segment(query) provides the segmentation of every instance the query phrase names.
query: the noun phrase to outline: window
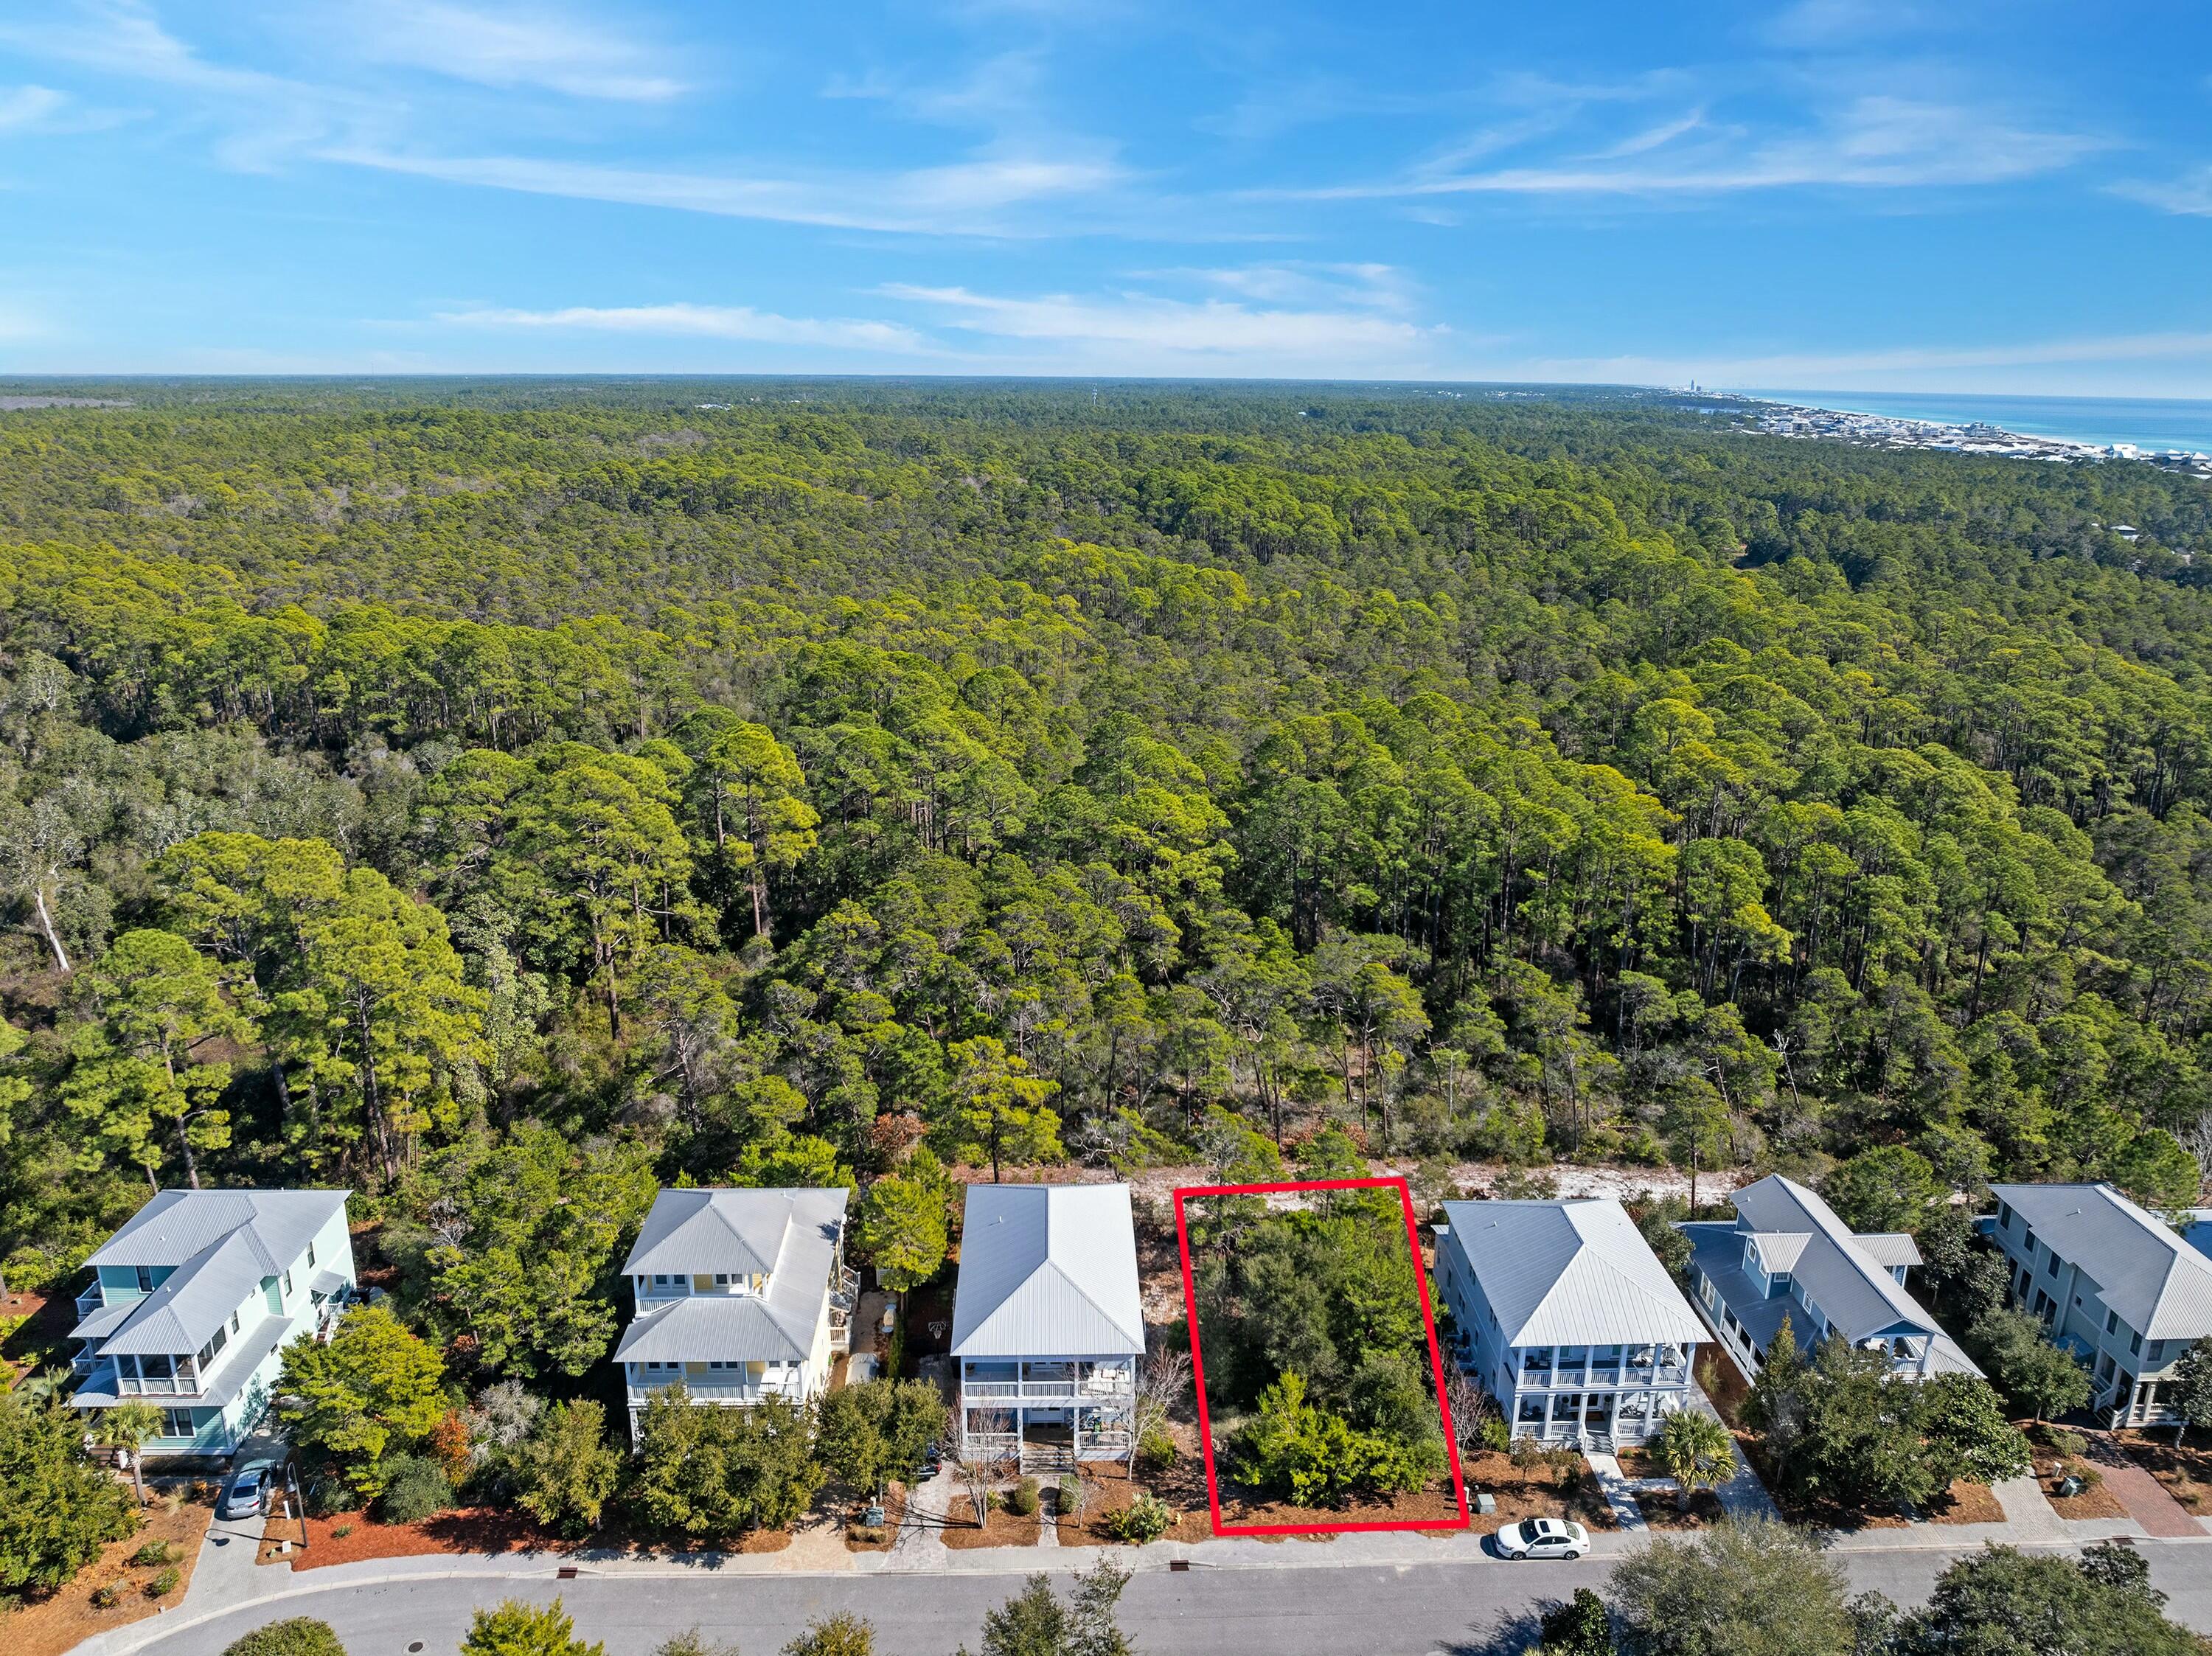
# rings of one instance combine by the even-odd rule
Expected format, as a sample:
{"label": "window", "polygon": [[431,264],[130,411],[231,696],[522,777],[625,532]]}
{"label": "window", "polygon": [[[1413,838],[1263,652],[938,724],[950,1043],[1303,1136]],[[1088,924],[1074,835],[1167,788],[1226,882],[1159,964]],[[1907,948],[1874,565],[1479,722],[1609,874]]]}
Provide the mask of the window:
{"label": "window", "polygon": [[288,1268],[283,1274],[283,1294],[287,1298],[290,1297],[294,1291],[292,1271]]}
{"label": "window", "polygon": [[2054,1249],[2049,1252],[2046,1265],[2046,1274],[2053,1279],[2057,1277],[2060,1265],[2060,1260]]}
{"label": "window", "polygon": [[663,1287],[669,1285],[672,1277],[666,1273],[655,1273],[653,1278],[653,1286]]}
{"label": "window", "polygon": [[2154,1363],[2161,1362],[2165,1359],[2166,1343],[2163,1338],[2151,1341],[2148,1356],[2151,1362]]}
{"label": "window", "polygon": [[2035,1249],[2035,1238],[2032,1226],[2024,1227],[2024,1247],[2028,1259],[2032,1262]]}
{"label": "window", "polygon": [[720,1287],[727,1287],[731,1282],[731,1274],[725,1272],[715,1273],[714,1280],[716,1285]]}
{"label": "window", "polygon": [[2142,1341],[2141,1335],[2130,1332],[2130,1347],[2131,1355],[2141,1355]]}
{"label": "window", "polygon": [[2105,1325],[2106,1332],[2109,1334],[2117,1333],[2118,1326],[2118,1321],[2116,1312],[2108,1310]]}
{"label": "window", "polygon": [[234,1310],[231,1316],[229,1325],[231,1333],[234,1335],[240,1331],[241,1325],[240,1313]]}
{"label": "window", "polygon": [[1998,1221],[2001,1228],[2010,1229],[2013,1215],[2008,1204],[2001,1202],[1998,1211]]}
{"label": "window", "polygon": [[144,1265],[135,1266],[137,1285],[140,1293],[151,1293],[154,1285],[151,1268]]}
{"label": "window", "polygon": [[167,1438],[191,1439],[195,1435],[193,1411],[185,1408],[168,1408],[162,1410],[164,1418],[161,1435]]}
{"label": "window", "polygon": [[228,1344],[228,1330],[219,1326],[213,1336],[199,1350],[197,1360],[200,1368],[204,1370]]}
{"label": "window", "polygon": [[311,1240],[307,1247],[306,1255],[306,1265],[312,1270],[316,1265],[316,1255],[313,1244]]}

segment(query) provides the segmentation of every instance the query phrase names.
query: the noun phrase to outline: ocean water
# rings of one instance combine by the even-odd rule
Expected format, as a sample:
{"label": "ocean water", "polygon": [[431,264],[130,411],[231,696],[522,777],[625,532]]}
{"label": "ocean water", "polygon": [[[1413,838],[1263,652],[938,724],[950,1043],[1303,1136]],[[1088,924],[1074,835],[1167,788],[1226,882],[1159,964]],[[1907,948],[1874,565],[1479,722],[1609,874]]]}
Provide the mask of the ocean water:
{"label": "ocean water", "polygon": [[2181,449],[2212,453],[2212,400],[2184,399],[1954,395],[1800,390],[1746,391],[1745,395],[1829,409],[1949,423],[1985,422],[2020,434],[2103,444],[2130,442],[2148,450]]}

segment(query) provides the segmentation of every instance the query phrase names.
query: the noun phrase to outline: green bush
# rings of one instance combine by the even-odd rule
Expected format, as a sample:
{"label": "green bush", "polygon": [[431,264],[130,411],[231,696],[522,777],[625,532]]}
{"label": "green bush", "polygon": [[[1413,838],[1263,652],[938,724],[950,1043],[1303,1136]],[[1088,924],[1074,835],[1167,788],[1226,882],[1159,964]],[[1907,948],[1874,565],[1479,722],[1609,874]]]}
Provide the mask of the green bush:
{"label": "green bush", "polygon": [[1174,1521],[1173,1511],[1158,1497],[1147,1492],[1139,1495],[1130,1506],[1109,1514],[1103,1526],[1114,1539],[1131,1544],[1146,1544],[1160,1539]]}
{"label": "green bush", "polygon": [[1059,1479],[1057,1488],[1056,1513],[1063,1516],[1071,1516],[1079,1513],[1082,1506],[1082,1487],[1079,1477],[1073,1473],[1064,1475]]}
{"label": "green bush", "polygon": [[89,1601],[94,1608],[100,1609],[112,1608],[121,1602],[122,1593],[119,1586],[112,1583],[95,1587],[89,1595]]}
{"label": "green bush", "polygon": [[176,1567],[172,1566],[163,1569],[147,1583],[145,1592],[148,1597],[159,1598],[175,1590],[180,1580],[180,1572]]}
{"label": "green bush", "polygon": [[302,1617],[272,1622],[243,1635],[226,1649],[222,1656],[346,1656],[344,1647],[328,1623],[314,1618]]}
{"label": "green bush", "polygon": [[1419,1488],[1443,1468],[1446,1459],[1440,1436],[1408,1441],[1355,1428],[1344,1417],[1307,1402],[1304,1383],[1297,1374],[1287,1371],[1261,1395],[1258,1413],[1231,1435],[1227,1456],[1237,1477],[1265,1493],[1301,1507],[1339,1503],[1353,1495],[1401,1492]]}
{"label": "green bush", "polygon": [[380,1502],[380,1513],[386,1522],[416,1523],[447,1508],[452,1503],[452,1485],[443,1468],[434,1460],[424,1456],[404,1455],[391,1458],[386,1464],[386,1483]]}
{"label": "green bush", "polygon": [[1178,1456],[1177,1447],[1171,1434],[1164,1423],[1155,1422],[1146,1428],[1137,1444],[1137,1459],[1147,1471],[1159,1471],[1171,1468]]}
{"label": "green bush", "polygon": [[155,1540],[144,1544],[132,1555],[130,1562],[134,1565],[148,1567],[169,1564],[177,1562],[180,1556],[179,1550],[173,1542]]}
{"label": "green bush", "polygon": [[316,1516],[326,1516],[358,1510],[362,1504],[362,1497],[335,1466],[327,1466],[308,1484],[305,1500],[310,1513]]}
{"label": "green bush", "polygon": [[1006,1498],[1006,1505],[1012,1513],[1025,1519],[1038,1512],[1041,1498],[1039,1481],[1034,1477],[1024,1477]]}
{"label": "green bush", "polygon": [[2057,1426],[2047,1426],[2045,1429],[2045,1438],[2049,1446],[2058,1453],[2069,1457],[2080,1457],[2087,1452],[2087,1438],[2079,1432]]}

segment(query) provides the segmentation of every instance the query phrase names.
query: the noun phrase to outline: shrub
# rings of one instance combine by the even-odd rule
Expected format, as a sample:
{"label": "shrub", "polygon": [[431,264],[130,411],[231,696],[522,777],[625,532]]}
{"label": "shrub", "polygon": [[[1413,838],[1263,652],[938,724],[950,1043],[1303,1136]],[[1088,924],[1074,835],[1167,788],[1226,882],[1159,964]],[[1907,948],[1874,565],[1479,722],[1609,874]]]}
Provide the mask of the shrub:
{"label": "shrub", "polygon": [[1062,1516],[1071,1516],[1079,1513],[1083,1506],[1083,1488],[1080,1477],[1070,1472],[1059,1479],[1057,1489],[1056,1512]]}
{"label": "shrub", "polygon": [[311,1515],[325,1516],[357,1510],[363,1503],[360,1494],[333,1466],[325,1468],[307,1487],[305,1499]]}
{"label": "shrub", "polygon": [[880,1545],[886,1538],[887,1531],[884,1526],[860,1524],[848,1526],[848,1535],[854,1540],[866,1545]]}
{"label": "shrub", "polygon": [[1148,1492],[1139,1495],[1130,1506],[1109,1514],[1103,1526],[1114,1539],[1131,1544],[1145,1544],[1158,1540],[1173,1523],[1174,1514],[1164,1501]]}
{"label": "shrub", "polygon": [[1146,1427],[1137,1444],[1137,1459],[1146,1469],[1157,1471],[1170,1468],[1177,1459],[1178,1452],[1176,1443],[1165,1423],[1157,1422]]}
{"label": "shrub", "polygon": [[346,1656],[343,1647],[329,1624],[313,1617],[298,1617],[267,1623],[242,1635],[225,1650],[222,1656]]}
{"label": "shrub", "polygon": [[144,1591],[149,1598],[161,1598],[175,1590],[180,1580],[180,1572],[174,1565],[163,1569],[149,1581]]}
{"label": "shrub", "polygon": [[2087,1438],[2081,1433],[2061,1427],[2048,1426],[2044,1429],[2044,1435],[2048,1445],[2059,1454],[2069,1457],[2080,1457],[2087,1452]]}
{"label": "shrub", "polygon": [[89,1595],[89,1601],[95,1609],[112,1609],[121,1601],[121,1590],[117,1585],[111,1583],[94,1588]]}
{"label": "shrub", "polygon": [[1478,1433],[1480,1445],[1485,1451],[1504,1452],[1511,1441],[1510,1426],[1501,1415],[1491,1413],[1483,1416]]}
{"label": "shrub", "polygon": [[180,1553],[175,1544],[164,1540],[148,1541],[131,1556],[131,1562],[133,1565],[148,1567],[170,1564],[179,1561]]}
{"label": "shrub", "polygon": [[385,1486],[379,1506],[385,1521],[401,1524],[418,1522],[447,1508],[452,1500],[452,1487],[444,1468],[434,1459],[426,1456],[402,1455],[389,1458],[385,1465]]}
{"label": "shrub", "polygon": [[334,1526],[331,1532],[333,1538],[343,1538],[353,1532],[353,1526],[349,1522]]}
{"label": "shrub", "polygon": [[1040,1489],[1038,1478],[1025,1476],[1006,1498],[1006,1505],[1012,1513],[1024,1518],[1032,1516],[1037,1512],[1040,1503]]}

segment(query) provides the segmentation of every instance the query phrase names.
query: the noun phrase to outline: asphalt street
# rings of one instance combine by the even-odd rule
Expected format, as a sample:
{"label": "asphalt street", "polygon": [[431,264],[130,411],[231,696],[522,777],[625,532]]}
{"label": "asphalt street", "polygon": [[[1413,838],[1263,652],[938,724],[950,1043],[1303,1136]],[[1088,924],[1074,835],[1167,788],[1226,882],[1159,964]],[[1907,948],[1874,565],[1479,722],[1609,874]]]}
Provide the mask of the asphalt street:
{"label": "asphalt street", "polygon": [[[1019,1579],[1004,1574],[667,1576],[628,1574],[555,1581],[550,1567],[527,1578],[491,1574],[317,1589],[303,1580],[300,1593],[161,1635],[143,1648],[160,1656],[215,1656],[244,1630],[286,1615],[316,1615],[334,1625],[350,1656],[445,1656],[458,1646],[474,1608],[509,1596],[542,1601],[560,1594],[583,1637],[605,1642],[609,1656],[646,1656],[670,1634],[694,1626],[744,1656],[771,1656],[810,1621],[842,1609],[871,1619],[884,1656],[950,1656],[963,1644],[975,1648],[983,1612],[1019,1589]],[[1186,1574],[1150,1570],[1134,1576],[1123,1598],[1121,1623],[1145,1656],[1433,1656],[1511,1649],[1498,1635],[1504,1619],[1541,1598],[1566,1597],[1577,1586],[1602,1586],[1610,1562],[1571,1564],[1455,1563],[1378,1567],[1194,1568]],[[2212,1548],[2145,1543],[2155,1584],[2172,1597],[2170,1612],[2201,1629],[2212,1629]],[[1844,1555],[1855,1591],[1878,1590],[1903,1603],[1923,1598],[1951,1554],[1902,1550]]]}

